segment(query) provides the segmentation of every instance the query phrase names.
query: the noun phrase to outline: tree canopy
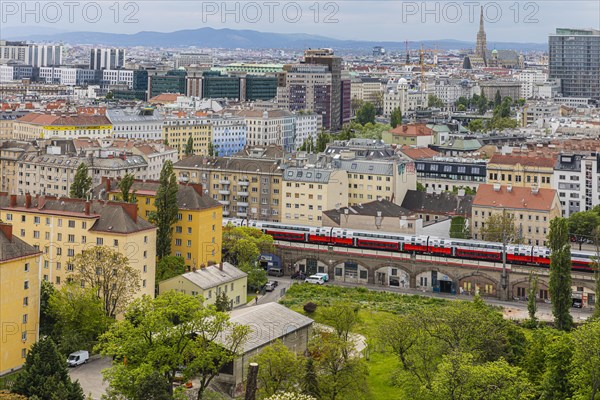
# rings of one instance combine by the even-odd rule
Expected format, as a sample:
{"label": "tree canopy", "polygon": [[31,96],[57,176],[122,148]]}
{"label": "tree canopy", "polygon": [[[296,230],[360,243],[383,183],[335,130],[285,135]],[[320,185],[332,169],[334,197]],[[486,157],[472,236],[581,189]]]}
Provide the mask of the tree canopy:
{"label": "tree canopy", "polygon": [[157,240],[156,251],[158,259],[171,254],[172,226],[177,222],[178,208],[177,198],[178,186],[177,179],[173,169],[173,164],[171,160],[167,160],[163,165],[159,180],[160,184],[156,194],[155,203],[156,210],[150,214],[150,222],[154,223],[157,227]]}
{"label": "tree canopy", "polygon": [[85,199],[92,186],[92,179],[89,175],[87,164],[81,163],[77,169],[70,188],[70,198],[76,198]]}
{"label": "tree canopy", "polygon": [[483,240],[502,243],[505,236],[507,243],[518,243],[522,242],[522,236],[517,229],[515,221],[514,214],[504,213],[494,213],[486,218],[485,225],[479,229]]}
{"label": "tree canopy", "polygon": [[356,118],[358,122],[362,125],[369,123],[375,124],[376,110],[374,105],[370,103],[364,103],[359,108],[356,113]]}
{"label": "tree canopy", "polygon": [[554,218],[550,223],[550,231],[548,236],[549,246],[551,251],[550,260],[550,270],[549,291],[552,302],[552,308],[556,327],[561,330],[570,330],[573,322],[570,310],[572,305],[571,272],[571,250],[569,242],[568,221],[564,218]]}
{"label": "tree canopy", "polygon": [[119,181],[118,185],[120,193],[120,198],[123,202],[132,203],[136,203],[137,199],[134,190],[132,193],[131,189],[135,180],[134,174],[126,173],[124,177]]}

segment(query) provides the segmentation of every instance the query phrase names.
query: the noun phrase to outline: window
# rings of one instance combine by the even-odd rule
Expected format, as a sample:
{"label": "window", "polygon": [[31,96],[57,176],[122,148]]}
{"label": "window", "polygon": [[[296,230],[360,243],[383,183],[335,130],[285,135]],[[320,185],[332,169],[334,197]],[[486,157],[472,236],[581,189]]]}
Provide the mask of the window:
{"label": "window", "polygon": [[29,281],[27,280],[25,281],[24,282],[24,287],[25,291],[27,289],[29,289]]}
{"label": "window", "polygon": [[70,243],[74,243],[75,241],[75,235],[71,234],[69,234],[68,237],[68,242]]}
{"label": "window", "polygon": [[192,219],[192,215],[190,214],[188,214],[188,221],[190,221],[191,223]]}
{"label": "window", "polygon": [[24,272],[29,272],[29,263],[25,263],[24,266]]}
{"label": "window", "polygon": [[116,239],[113,240],[113,245],[114,247],[118,247],[119,243],[120,242]]}
{"label": "window", "polygon": [[98,246],[102,246],[103,244],[103,238],[97,238],[96,243]]}
{"label": "window", "polygon": [[187,247],[191,247],[192,245],[192,241],[191,240],[187,240]]}
{"label": "window", "polygon": [[190,227],[187,228],[187,233],[190,234],[192,234],[192,228]]}
{"label": "window", "polygon": [[22,317],[23,324],[26,324],[28,321],[28,314],[23,314],[23,319]]}
{"label": "window", "polygon": [[28,298],[27,296],[23,298],[23,304],[24,306],[28,306]]}
{"label": "window", "polygon": [[40,222],[40,217],[38,216],[34,216],[34,224],[39,224]]}
{"label": "window", "polygon": [[68,227],[71,228],[75,228],[75,221],[73,220],[69,220],[68,223]]}

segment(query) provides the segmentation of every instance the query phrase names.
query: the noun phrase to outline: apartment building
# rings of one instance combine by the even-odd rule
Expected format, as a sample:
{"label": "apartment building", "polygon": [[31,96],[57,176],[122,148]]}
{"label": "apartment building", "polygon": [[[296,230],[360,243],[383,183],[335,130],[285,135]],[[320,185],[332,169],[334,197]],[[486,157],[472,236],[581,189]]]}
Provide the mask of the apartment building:
{"label": "apartment building", "polygon": [[13,235],[43,253],[39,278],[53,283],[58,287],[67,281],[73,271],[72,257],[84,250],[96,246],[107,246],[127,256],[130,266],[140,272],[140,289],[136,296],[147,295],[153,296],[155,283],[156,227],[137,215],[137,206],[133,204],[95,200],[89,201],[78,199],[58,198],[49,196],[11,195],[0,193],[0,220],[14,224]]}
{"label": "apartment building", "polygon": [[521,126],[528,126],[535,123],[540,127],[548,127],[551,119],[560,117],[560,106],[554,102],[548,101],[530,101],[525,104],[521,116]]}
{"label": "apartment building", "polygon": [[165,145],[161,142],[144,142],[140,143],[136,143],[131,149],[132,154],[141,156],[146,161],[147,165],[145,179],[152,180],[158,180],[160,177],[160,173],[165,162],[170,161],[174,163],[178,160],[178,153],[177,149]]}
{"label": "apartment building", "polygon": [[48,67],[40,67],[38,77],[39,81],[49,84],[59,84],[67,86],[79,86],[98,83],[101,78],[101,71],[97,71],[92,69],[87,69],[71,67],[50,66]]}
{"label": "apartment building", "polygon": [[163,140],[163,128],[164,118],[154,108],[143,108],[141,109],[108,109],[106,115],[113,127],[113,136],[118,138],[152,140]]}
{"label": "apartment building", "polygon": [[83,114],[69,115],[62,115],[46,114],[33,112],[13,121],[13,138],[19,140],[30,140],[54,138],[75,138],[84,137],[94,139],[108,137],[112,135],[112,125],[109,119],[103,115],[87,115]]}
{"label": "apartment building", "polygon": [[384,86],[382,81],[378,78],[361,76],[354,78],[351,82],[351,98],[354,99],[373,104],[381,104],[384,92]]}
{"label": "apartment building", "polygon": [[29,193],[35,195],[46,195],[62,197],[69,197],[70,189],[77,169],[81,163],[88,165],[88,172],[92,179],[92,185],[98,185],[103,177],[117,178],[129,173],[140,179],[146,179],[148,164],[142,156],[128,154],[116,155],[110,154],[102,158],[94,156],[75,156],[71,154],[28,154],[18,160],[16,166],[16,181],[13,186],[14,193],[23,194]]}
{"label": "apartment building", "polygon": [[428,99],[427,93],[420,91],[410,89],[407,79],[400,78],[396,86],[386,92],[383,98],[383,115],[388,118],[396,108],[400,108],[402,115],[406,116],[408,113],[416,111],[416,110],[426,108]]}
{"label": "apartment building", "polygon": [[435,131],[427,126],[426,124],[403,124],[405,125],[400,125],[393,129],[382,134],[383,141],[388,144],[395,144],[401,146],[407,146],[426,147],[431,144],[434,144],[435,136]]}
{"label": "apartment building", "polygon": [[487,169],[488,183],[492,184],[497,183],[503,185],[511,185],[516,187],[520,186],[525,187],[552,188],[552,180],[556,159],[553,157],[545,157],[540,155],[536,157],[525,155],[512,155],[494,154],[489,161],[487,165]]}
{"label": "apartment building", "polygon": [[487,176],[486,171],[486,160],[446,157],[431,157],[433,158],[420,159],[415,162],[417,174],[417,181],[426,188],[432,188],[435,192],[448,191],[453,191],[459,188],[476,190],[480,184],[486,183]]}
{"label": "apartment building", "polygon": [[18,229],[10,224],[0,222],[0,325],[2,329],[2,353],[0,357],[0,376],[4,375],[21,368],[25,361],[28,350],[37,340],[39,334],[40,274],[41,252],[18,237],[12,231]]}
{"label": "apartment building", "polygon": [[165,293],[172,290],[195,296],[200,296],[204,298],[204,305],[214,305],[218,297],[224,292],[230,302],[231,309],[247,304],[247,274],[229,263],[224,262],[216,265],[204,266],[183,274],[166,280],[159,283],[159,293]]}
{"label": "apartment building", "polygon": [[282,178],[283,171],[280,167],[279,161],[265,157],[255,158],[250,156],[238,157],[217,157],[211,158],[195,155],[181,160],[174,164],[174,170],[180,182],[201,184],[204,189],[208,191],[208,195],[222,205],[222,216],[231,217],[257,219],[269,221],[280,221]]}
{"label": "apartment building", "polygon": [[486,223],[487,218],[494,214],[501,214],[505,212],[508,216],[513,216],[515,221],[517,234],[526,244],[538,246],[546,246],[551,220],[556,217],[561,216],[561,207],[557,192],[553,189],[506,185],[494,184],[481,184],[473,201],[471,221],[471,232],[474,239],[485,239],[481,232]]}
{"label": "apartment building", "polygon": [[310,168],[310,169],[290,167],[284,171],[282,189],[282,202],[281,219],[282,223],[318,226],[322,226],[322,215],[324,211],[348,206],[348,175],[346,171],[326,169]]}
{"label": "apartment building", "polygon": [[116,69],[123,68],[125,64],[125,49],[109,48],[94,48],[90,50],[90,69],[95,70],[112,70]]}
{"label": "apartment building", "polygon": [[248,129],[244,118],[239,116],[234,116],[229,113],[221,115],[212,115],[208,117],[208,121],[212,124],[213,133],[212,138],[213,147],[216,155],[223,156],[231,156],[242,150],[246,146],[247,140],[247,133]]}
{"label": "apartment building", "polygon": [[557,158],[557,162],[555,166],[552,187],[557,190],[562,210],[562,216],[567,217],[576,212],[587,211],[600,204],[600,154],[596,153],[565,153],[560,154]]}
{"label": "apartment building", "polygon": [[16,189],[18,170],[18,163],[26,154],[37,154],[37,148],[28,142],[11,141],[5,141],[0,144],[0,191],[14,194]]}
{"label": "apartment building", "polygon": [[[171,249],[172,254],[184,258],[186,265],[193,268],[221,262],[222,225],[221,205],[203,192],[202,184],[179,184],[177,195],[177,203],[179,210],[177,222],[173,226]],[[137,201],[136,205],[138,214],[146,219],[150,218],[151,213],[156,211],[155,202],[156,194],[159,187],[159,181],[149,181],[135,180],[130,191],[136,195]],[[101,184],[93,189],[94,197],[117,201],[120,196],[117,179],[104,178]]]}
{"label": "apartment building", "polygon": [[314,113],[300,112],[296,112],[294,122],[294,146],[293,150],[299,149],[304,143],[304,142],[310,138],[316,143],[316,139],[322,128],[322,116]]}
{"label": "apartment building", "polygon": [[208,156],[209,152],[209,145],[213,140],[213,125],[207,119],[185,118],[179,118],[175,119],[166,119],[163,126],[163,136],[165,141],[172,147],[178,150],[180,160],[185,157],[185,150],[190,136],[193,142],[193,154]]}
{"label": "apartment building", "polygon": [[527,69],[517,72],[515,75],[516,79],[521,83],[520,92],[519,94],[521,99],[528,99],[533,97],[536,93],[536,86],[542,84],[547,81],[548,75],[541,70],[531,69]]}
{"label": "apartment building", "polygon": [[281,146],[287,151],[292,151],[295,145],[294,138],[294,130],[295,118],[294,114],[288,111],[276,109],[278,110],[261,111],[255,110],[240,110],[234,114],[243,118],[247,126],[247,139],[246,144],[249,146],[260,146],[277,145]]}

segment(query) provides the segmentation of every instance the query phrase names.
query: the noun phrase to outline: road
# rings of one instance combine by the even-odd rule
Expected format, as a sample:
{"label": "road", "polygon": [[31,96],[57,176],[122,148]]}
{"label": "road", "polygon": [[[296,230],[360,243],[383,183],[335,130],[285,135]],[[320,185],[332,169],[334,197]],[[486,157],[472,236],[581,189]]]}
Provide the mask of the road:
{"label": "road", "polygon": [[108,385],[103,381],[101,371],[111,366],[111,359],[107,357],[101,358],[97,356],[94,356],[85,364],[73,368],[69,368],[69,372],[70,376],[73,381],[78,380],[83,390],[85,396],[91,395],[94,400],[99,400],[105,392]]}

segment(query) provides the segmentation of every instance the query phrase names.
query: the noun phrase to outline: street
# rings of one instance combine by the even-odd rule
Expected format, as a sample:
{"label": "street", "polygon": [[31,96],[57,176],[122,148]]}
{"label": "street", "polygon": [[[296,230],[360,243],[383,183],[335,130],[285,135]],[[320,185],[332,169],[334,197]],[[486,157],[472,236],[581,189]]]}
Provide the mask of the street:
{"label": "street", "polygon": [[88,362],[88,363],[73,368],[69,368],[69,375],[73,381],[78,380],[83,390],[85,396],[91,395],[94,400],[99,400],[105,392],[108,385],[103,381],[101,371],[111,366],[111,359],[107,357],[102,358],[98,356],[92,356]]}

